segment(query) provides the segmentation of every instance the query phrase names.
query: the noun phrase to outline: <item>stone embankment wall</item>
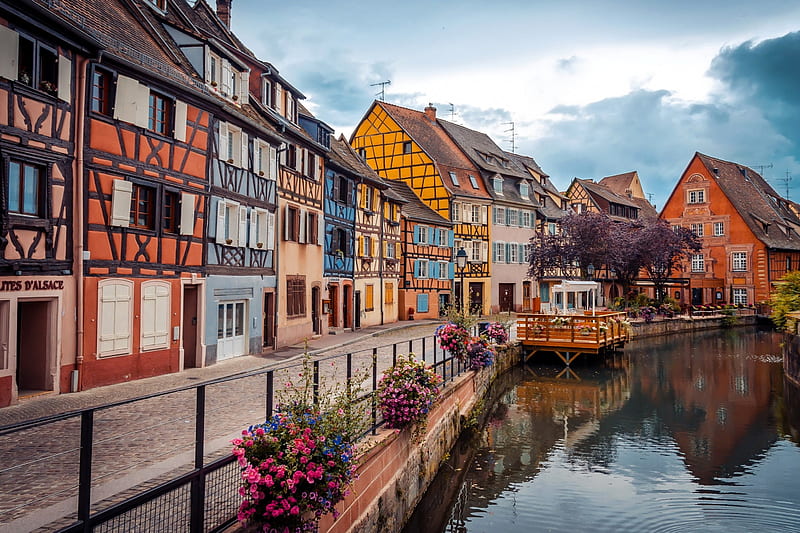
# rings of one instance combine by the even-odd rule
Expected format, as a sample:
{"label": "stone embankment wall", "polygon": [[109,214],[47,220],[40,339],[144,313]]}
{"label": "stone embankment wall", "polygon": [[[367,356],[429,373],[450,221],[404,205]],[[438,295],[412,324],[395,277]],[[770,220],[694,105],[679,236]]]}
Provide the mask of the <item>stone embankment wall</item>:
{"label": "stone embankment wall", "polygon": [[408,519],[462,431],[464,422],[482,402],[493,380],[519,361],[517,350],[512,348],[500,352],[494,365],[476,372],[469,372],[459,377],[442,391],[442,395],[429,414],[427,425],[423,433],[415,438],[410,430],[401,431],[381,430],[371,443],[371,447],[361,460],[358,478],[351,496],[338,506],[341,514],[335,522],[327,516],[320,525],[320,533],[400,531]]}
{"label": "stone embankment wall", "polygon": [[[658,320],[650,323],[638,322],[632,322],[634,332],[633,339],[644,338],[666,335],[676,333],[681,333],[711,329],[717,329],[726,327],[723,322],[727,317],[718,316],[698,317],[686,317],[683,316],[670,319]],[[735,326],[744,326],[755,325],[757,322],[757,318],[754,314],[750,316],[741,316],[736,318]]]}

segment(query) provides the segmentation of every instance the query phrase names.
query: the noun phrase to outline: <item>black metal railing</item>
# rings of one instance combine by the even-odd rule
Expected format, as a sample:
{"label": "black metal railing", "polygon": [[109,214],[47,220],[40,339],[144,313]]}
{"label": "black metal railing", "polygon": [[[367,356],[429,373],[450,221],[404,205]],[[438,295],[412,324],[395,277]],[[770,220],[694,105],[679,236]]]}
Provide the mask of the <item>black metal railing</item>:
{"label": "black metal railing", "polygon": [[[90,408],[0,427],[0,520],[0,528],[23,524],[27,527],[66,532],[166,531],[215,532],[234,523],[239,502],[239,467],[231,453],[230,440],[242,429],[272,416],[282,391],[302,367],[303,360],[288,363],[241,373],[189,386]],[[344,380],[348,387],[359,375],[363,392],[356,402],[365,404],[366,429],[363,435],[374,434],[382,424],[376,394],[380,374],[396,363],[404,342],[313,359],[313,395],[318,400],[323,380]],[[441,377],[444,388],[466,369],[466,365],[439,347],[434,336],[408,340],[406,351],[429,364]]]}

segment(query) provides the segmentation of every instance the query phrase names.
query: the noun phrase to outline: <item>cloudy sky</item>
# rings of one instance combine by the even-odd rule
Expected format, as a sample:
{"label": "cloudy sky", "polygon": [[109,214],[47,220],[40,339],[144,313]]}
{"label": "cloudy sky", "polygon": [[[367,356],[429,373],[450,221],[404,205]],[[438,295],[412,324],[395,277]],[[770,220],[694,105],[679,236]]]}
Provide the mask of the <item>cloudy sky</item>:
{"label": "cloudy sky", "polygon": [[514,125],[517,152],[532,156],[563,190],[573,177],[598,178],[636,169],[659,209],[695,151],[752,166],[785,196],[788,171],[791,200],[800,199],[800,2],[787,0],[669,1],[492,0],[369,2],[346,0],[233,0],[232,28],[258,56],[270,62],[307,97],[306,106],[340,133],[349,136],[379,91],[375,83],[391,80],[385,91],[385,101],[421,110],[430,102],[437,107],[439,116],[489,134],[499,146],[511,150],[511,121]]}

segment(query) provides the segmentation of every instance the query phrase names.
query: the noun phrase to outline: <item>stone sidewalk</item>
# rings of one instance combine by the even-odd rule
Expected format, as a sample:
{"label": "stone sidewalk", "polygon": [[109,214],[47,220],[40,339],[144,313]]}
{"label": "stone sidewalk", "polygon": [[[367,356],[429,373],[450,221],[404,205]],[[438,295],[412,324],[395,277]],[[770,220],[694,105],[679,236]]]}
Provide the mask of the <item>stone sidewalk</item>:
{"label": "stone sidewalk", "polygon": [[[181,372],[169,374],[101,387],[75,393],[42,395],[23,400],[19,404],[0,409],[0,427],[54,415],[70,412],[180,388],[251,371],[279,366],[301,357],[307,349],[311,357],[346,352],[345,347],[353,348],[367,344],[381,345],[397,341],[397,337],[404,338],[413,338],[432,335],[434,330],[442,322],[437,320],[416,320],[365,327],[356,331],[347,331],[332,335],[327,335],[265,354],[242,356],[222,361],[208,367],[187,369]],[[384,337],[379,341],[375,337]]]}

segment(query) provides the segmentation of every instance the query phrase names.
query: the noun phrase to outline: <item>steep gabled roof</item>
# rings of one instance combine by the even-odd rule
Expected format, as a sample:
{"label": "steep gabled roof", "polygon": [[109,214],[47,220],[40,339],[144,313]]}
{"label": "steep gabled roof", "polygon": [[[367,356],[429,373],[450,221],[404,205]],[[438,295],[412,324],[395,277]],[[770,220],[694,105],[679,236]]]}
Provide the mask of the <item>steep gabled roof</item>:
{"label": "steep gabled roof", "polygon": [[788,201],[780,196],[757,172],[746,166],[705,155],[698,152],[694,155],[701,161],[708,171],[708,175],[712,178],[735,208],[754,235],[770,248],[781,249],[800,250],[800,234],[795,230],[800,224],[800,220],[791,208]]}
{"label": "steep gabled roof", "polygon": [[528,174],[512,163],[506,152],[496,145],[487,134],[437,118],[439,123],[462,150],[472,161],[476,166],[489,175],[498,174],[520,178],[530,178]]}
{"label": "steep gabled roof", "polygon": [[618,195],[626,197],[640,208],[640,216],[643,218],[657,218],[658,214],[654,206],[645,197],[637,171],[629,172],[605,177],[599,180],[598,184],[609,189]]}
{"label": "steep gabled roof", "polygon": [[334,166],[338,166],[343,171],[348,172],[367,181],[372,185],[382,188],[386,188],[384,181],[373,169],[362,160],[352,148],[344,137],[342,135],[338,138],[331,139],[331,148],[329,152],[330,161]]}
{"label": "steep gabled roof", "polygon": [[[437,167],[442,178],[443,185],[453,194],[483,198],[491,198],[480,176],[480,171],[462,152],[449,136],[436,119],[432,120],[422,112],[392,104],[377,101],[373,104],[382,107],[431,158]],[[465,175],[459,176],[459,185],[454,185],[446,175],[452,170],[457,173],[461,172],[475,177],[478,188],[474,188]]]}
{"label": "steep gabled roof", "polygon": [[599,180],[599,184],[604,186],[618,194],[623,195],[627,195],[627,191],[635,192],[631,186],[637,177],[637,172],[635,171],[619,174],[605,177]]}
{"label": "steep gabled roof", "polygon": [[400,197],[404,199],[406,203],[402,208],[402,214],[407,218],[416,222],[420,222],[440,226],[452,227],[453,223],[439,214],[422,201],[406,183],[401,180],[386,180],[389,184],[390,190]]}

